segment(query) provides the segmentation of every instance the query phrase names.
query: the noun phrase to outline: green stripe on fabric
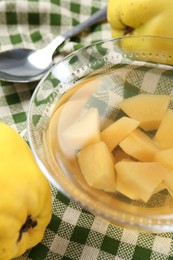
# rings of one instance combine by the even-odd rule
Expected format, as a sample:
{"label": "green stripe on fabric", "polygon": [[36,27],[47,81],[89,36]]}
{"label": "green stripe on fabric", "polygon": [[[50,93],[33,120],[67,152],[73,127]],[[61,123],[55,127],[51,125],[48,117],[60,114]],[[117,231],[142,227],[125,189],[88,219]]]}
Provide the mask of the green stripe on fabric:
{"label": "green stripe on fabric", "polygon": [[13,25],[17,24],[17,14],[14,12],[6,12],[6,21],[8,25]]}
{"label": "green stripe on fabric", "polygon": [[101,248],[101,250],[102,250],[111,254],[116,255],[116,253],[118,249],[120,243],[121,242],[117,240],[107,236],[107,234],[104,238]]}
{"label": "green stripe on fabric", "polygon": [[50,222],[47,228],[55,233],[57,232],[59,227],[61,223],[61,219],[54,214],[52,214],[52,217]]}
{"label": "green stripe on fabric", "polygon": [[54,26],[57,25],[57,26],[61,24],[61,15],[60,14],[52,13],[50,16],[50,24]]}
{"label": "green stripe on fabric", "polygon": [[10,37],[12,45],[13,44],[17,44],[22,42],[22,39],[20,34],[14,34],[16,35],[11,35]]}
{"label": "green stripe on fabric", "polygon": [[81,244],[85,244],[89,233],[89,229],[82,227],[76,226],[74,229],[71,239],[71,241],[73,241]]}
{"label": "green stripe on fabric", "polygon": [[33,259],[34,260],[41,260],[45,259],[46,256],[49,250],[46,246],[40,243],[41,244],[39,244],[33,248],[29,254],[29,258]]}
{"label": "green stripe on fabric", "polygon": [[39,13],[28,13],[28,21],[30,25],[35,25],[40,24],[40,17]]}
{"label": "green stripe on fabric", "polygon": [[7,95],[6,98],[7,104],[10,105],[15,104],[20,102],[20,99],[18,94],[16,93],[12,93],[14,94]]}
{"label": "green stripe on fabric", "polygon": [[75,13],[80,13],[80,4],[75,3],[71,3],[70,6],[70,10]]}
{"label": "green stripe on fabric", "polygon": [[36,31],[32,33],[31,36],[32,42],[36,42],[41,39],[42,39],[41,33],[38,31]]}
{"label": "green stripe on fabric", "polygon": [[13,114],[12,116],[13,118],[15,123],[17,124],[18,123],[25,122],[26,120],[26,116],[25,112],[20,112],[22,113]]}
{"label": "green stripe on fabric", "polygon": [[61,0],[51,0],[51,3],[58,5],[60,5]]}
{"label": "green stripe on fabric", "polygon": [[137,260],[141,259],[145,260],[149,260],[151,255],[151,251],[148,249],[137,246],[136,245],[133,257],[133,260]]}

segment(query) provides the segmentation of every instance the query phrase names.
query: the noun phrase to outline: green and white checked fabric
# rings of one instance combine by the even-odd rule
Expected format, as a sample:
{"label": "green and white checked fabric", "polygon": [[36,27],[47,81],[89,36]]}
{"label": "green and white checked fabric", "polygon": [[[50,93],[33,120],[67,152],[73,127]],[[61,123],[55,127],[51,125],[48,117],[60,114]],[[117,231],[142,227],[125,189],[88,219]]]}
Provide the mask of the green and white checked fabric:
{"label": "green and white checked fabric", "polygon": [[[52,187],[53,203],[52,219],[46,230],[45,235],[40,244],[28,251],[17,260],[24,260],[28,259],[33,260],[56,260],[60,259],[67,260],[109,260],[113,259],[118,260],[173,260],[173,233],[150,234],[113,226],[99,218],[94,216],[74,202],[69,199]],[[7,50],[14,47],[39,48],[44,46],[51,41],[54,37],[86,19],[97,10],[107,4],[107,0],[4,0],[0,0],[0,51]],[[16,129],[21,135],[25,134],[27,113],[30,99],[36,83],[24,84],[17,84],[0,81],[0,121],[4,122]],[[57,52],[57,60],[77,49],[88,44],[97,41],[111,38],[109,23],[105,22],[95,26],[66,42]]]}

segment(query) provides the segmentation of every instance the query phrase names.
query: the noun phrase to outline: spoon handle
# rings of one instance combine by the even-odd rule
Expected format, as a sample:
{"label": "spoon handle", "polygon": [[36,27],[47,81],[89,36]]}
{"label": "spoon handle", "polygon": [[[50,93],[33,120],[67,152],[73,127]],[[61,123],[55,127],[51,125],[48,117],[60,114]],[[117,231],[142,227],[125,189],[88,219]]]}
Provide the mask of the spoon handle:
{"label": "spoon handle", "polygon": [[106,20],[107,14],[107,7],[104,7],[104,8],[96,12],[85,21],[81,23],[64,33],[61,35],[66,39],[76,35],[81,32],[85,29],[95,24],[104,20]]}
{"label": "spoon handle", "polygon": [[52,55],[53,55],[54,51],[67,39],[71,37],[76,35],[81,32],[85,29],[95,24],[104,20],[106,20],[107,16],[107,6],[102,9],[98,11],[91,16],[85,21],[81,23],[64,33],[63,33],[57,37],[45,47],[44,46],[44,50],[47,50],[48,53]]}

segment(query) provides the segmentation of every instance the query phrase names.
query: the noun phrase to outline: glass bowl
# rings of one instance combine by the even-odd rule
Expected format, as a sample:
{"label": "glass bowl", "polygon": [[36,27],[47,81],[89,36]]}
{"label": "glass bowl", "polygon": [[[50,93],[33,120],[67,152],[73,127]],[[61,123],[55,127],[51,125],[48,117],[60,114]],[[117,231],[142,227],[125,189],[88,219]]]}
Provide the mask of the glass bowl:
{"label": "glass bowl", "polygon": [[[165,94],[170,96],[170,102],[169,109],[173,108],[172,98],[173,88],[173,72],[172,61],[173,39],[161,37],[141,36],[139,37],[122,37],[107,41],[97,43],[81,49],[71,54],[54,66],[43,78],[39,83],[33,94],[29,107],[27,123],[29,142],[37,163],[43,173],[53,185],[71,199],[77,202],[82,206],[94,214],[103,218],[113,224],[124,227],[129,227],[141,230],[155,232],[173,232],[173,199],[167,190],[163,190],[153,195],[149,201],[145,203],[140,200],[132,200],[118,192],[112,193],[106,192],[92,187],[87,184],[80,170],[76,157],[76,152],[66,143],[64,143],[62,136],[64,131],[79,117],[90,108],[98,108],[101,128],[103,129],[121,116],[119,109],[117,104],[124,99],[141,93],[154,94]],[[83,128],[81,135],[86,131]]]}

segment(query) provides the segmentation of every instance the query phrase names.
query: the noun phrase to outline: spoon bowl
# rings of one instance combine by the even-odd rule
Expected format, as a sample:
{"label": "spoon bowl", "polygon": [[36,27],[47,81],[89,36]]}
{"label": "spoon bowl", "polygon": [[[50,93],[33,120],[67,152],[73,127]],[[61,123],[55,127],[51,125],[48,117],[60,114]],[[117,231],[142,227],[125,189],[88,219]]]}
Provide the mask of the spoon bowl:
{"label": "spoon bowl", "polygon": [[[39,66],[39,63],[34,63],[35,59],[31,59],[37,56],[35,55],[40,53],[30,49],[24,49],[18,48],[8,51],[6,51],[0,54],[0,78],[1,80],[5,80],[11,82],[27,82],[36,81],[40,79],[51,67],[53,63],[52,64],[52,60],[49,61],[44,64],[44,68],[43,66]],[[41,62],[40,59],[37,61]]]}
{"label": "spoon bowl", "polygon": [[51,42],[45,47],[39,50],[34,50],[22,48],[18,48],[10,50],[5,51],[0,53],[0,79],[11,82],[18,82],[23,83],[37,81],[41,79],[48,70],[52,67],[53,63],[53,55],[56,49],[67,39],[79,33],[85,29],[101,21],[106,20],[107,11],[107,7],[103,8],[95,13],[88,19],[82,23],[74,27],[70,30],[58,36]]}

